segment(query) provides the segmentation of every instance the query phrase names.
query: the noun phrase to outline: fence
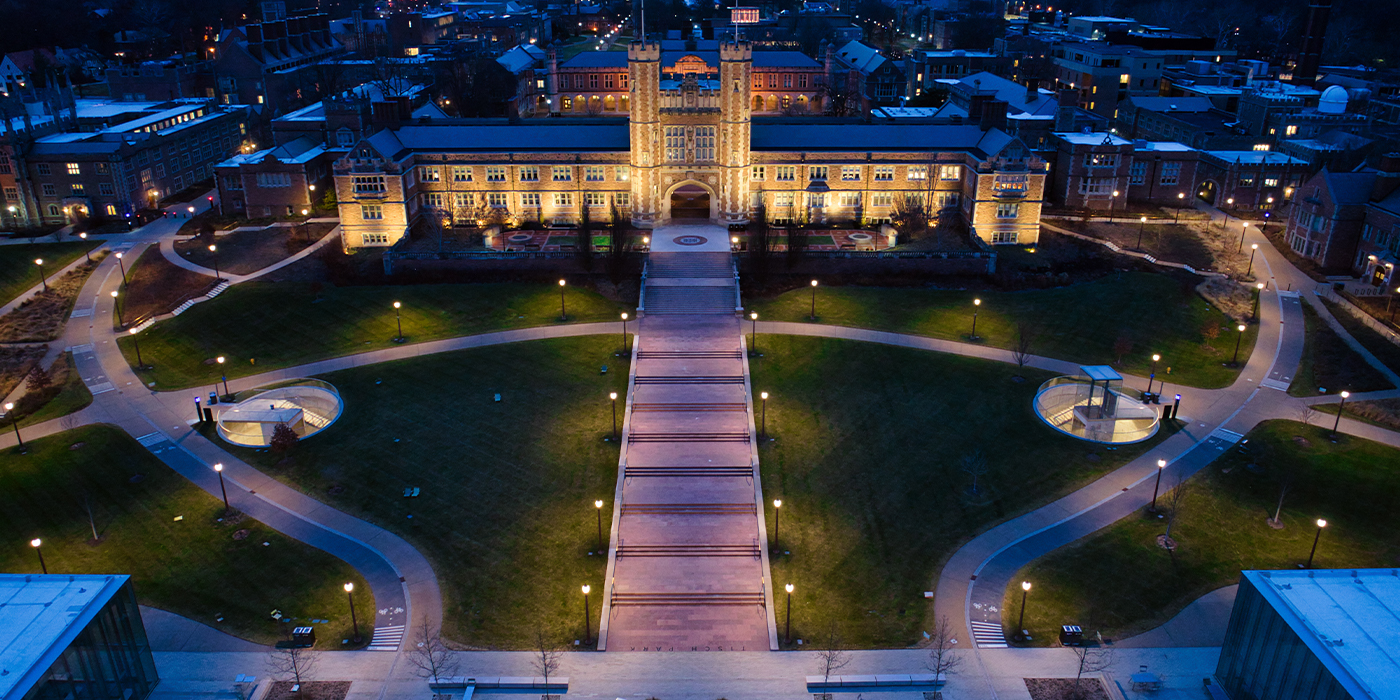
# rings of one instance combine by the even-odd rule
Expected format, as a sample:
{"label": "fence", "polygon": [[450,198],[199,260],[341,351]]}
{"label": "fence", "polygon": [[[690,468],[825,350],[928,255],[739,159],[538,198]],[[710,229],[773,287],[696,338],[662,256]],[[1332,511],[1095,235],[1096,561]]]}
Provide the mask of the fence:
{"label": "fence", "polygon": [[1319,284],[1315,290],[1317,296],[1334,303],[1341,310],[1375,331],[1384,338],[1393,344],[1400,346],[1400,334],[1385,324],[1350,302],[1330,284]]}

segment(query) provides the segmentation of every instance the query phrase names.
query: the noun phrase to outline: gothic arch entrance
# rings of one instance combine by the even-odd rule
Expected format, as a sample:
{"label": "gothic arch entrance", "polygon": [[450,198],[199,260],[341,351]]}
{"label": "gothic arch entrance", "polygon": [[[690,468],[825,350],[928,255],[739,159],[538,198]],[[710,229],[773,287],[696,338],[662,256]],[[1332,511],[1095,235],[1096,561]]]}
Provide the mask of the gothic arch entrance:
{"label": "gothic arch entrance", "polygon": [[708,187],[693,181],[688,181],[679,184],[670,190],[667,203],[668,207],[668,219],[695,219],[708,220],[713,218],[713,192]]}
{"label": "gothic arch entrance", "polygon": [[1219,191],[1217,183],[1212,180],[1204,180],[1198,188],[1197,193],[1197,198],[1208,204],[1215,205]]}

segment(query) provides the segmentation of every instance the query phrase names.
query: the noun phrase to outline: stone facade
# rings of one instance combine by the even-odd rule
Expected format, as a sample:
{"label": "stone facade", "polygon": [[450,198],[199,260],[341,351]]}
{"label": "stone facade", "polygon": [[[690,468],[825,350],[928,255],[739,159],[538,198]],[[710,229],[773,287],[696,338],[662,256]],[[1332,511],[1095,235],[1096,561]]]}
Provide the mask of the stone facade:
{"label": "stone facade", "polygon": [[912,197],[923,201],[931,212],[962,219],[987,243],[1035,243],[1045,184],[1046,164],[992,121],[984,125],[868,124],[855,120],[753,118],[753,51],[747,42],[720,44],[717,65],[678,72],[667,60],[693,60],[693,55],[674,59],[655,42],[634,42],[628,49],[628,119],[527,120],[524,124],[443,119],[384,129],[359,142],[332,166],[347,247],[393,245],[425,211],[456,220],[538,221],[555,225],[577,223],[586,207],[592,221],[606,220],[613,205],[639,227],[651,227],[673,218],[672,204],[684,202],[686,216],[706,215],[714,223],[745,224],[755,209],[764,205],[771,219],[871,223],[888,220],[894,209]]}

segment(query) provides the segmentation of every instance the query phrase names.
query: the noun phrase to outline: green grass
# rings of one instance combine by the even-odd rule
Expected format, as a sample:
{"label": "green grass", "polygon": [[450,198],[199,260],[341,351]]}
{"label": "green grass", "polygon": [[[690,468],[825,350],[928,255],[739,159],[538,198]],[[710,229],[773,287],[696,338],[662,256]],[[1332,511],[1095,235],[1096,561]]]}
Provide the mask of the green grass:
{"label": "green grass", "polygon": [[1365,362],[1331,327],[1322,322],[1310,304],[1303,303],[1303,310],[1306,330],[1305,335],[1305,345],[1300,368],[1288,390],[1289,395],[1304,397],[1320,395],[1319,388],[1326,388],[1331,394],[1345,389],[1354,392],[1373,391],[1393,388],[1390,382],[1378,371]]}
{"label": "green grass", "polygon": [[[559,324],[559,286],[521,283],[494,284],[339,287],[297,283],[249,283],[235,286],[213,300],[193,306],[182,315],[162,322],[138,336],[143,360],[155,369],[139,373],[146,382],[154,381],[160,391],[206,384],[216,374],[211,358],[226,356],[229,377],[239,377],[323,359],[395,346],[392,339],[397,335],[394,301],[402,301],[402,329],[410,343],[516,328]],[[625,307],[586,289],[570,287],[565,291],[569,323],[616,321]],[[120,342],[129,364],[137,365],[132,337],[123,337]]]}
{"label": "green grass", "polygon": [[1392,343],[1380,334],[1346,312],[1341,309],[1338,305],[1323,298],[1322,301],[1344,329],[1365,348],[1373,354],[1387,367],[1393,371],[1400,372],[1400,347]]}
{"label": "green grass", "polygon": [[[16,404],[16,414],[21,416],[19,423],[21,427],[37,424],[77,412],[91,404],[92,396],[83,381],[80,373],[74,368],[71,354],[65,354],[49,369],[51,378],[58,382],[58,366],[62,363],[62,384],[54,395],[35,409],[30,408],[29,393]],[[40,394],[37,400],[42,400],[44,395]]]}
{"label": "green grass", "polygon": [[[1153,353],[1161,354],[1168,373],[1159,366],[1158,377],[1172,384],[1214,388],[1230,385],[1239,370],[1223,366],[1233,355],[1236,333],[1230,320],[1193,292],[1194,277],[1147,273],[1121,273],[1083,284],[1044,290],[1015,292],[938,290],[919,288],[823,287],[817,289],[817,316],[820,323],[898,332],[951,340],[965,340],[971,331],[974,298],[981,298],[976,329],[984,344],[1007,349],[1015,343],[1017,322],[1032,323],[1039,329],[1030,350],[1034,354],[1087,364],[1115,364],[1121,371],[1147,375]],[[810,311],[810,290],[804,287],[770,299],[750,300],[748,305],[766,321],[806,321]],[[1240,349],[1241,364],[1249,357],[1257,335],[1257,326],[1248,325]],[[1224,328],[1208,350],[1201,330],[1210,321]],[[1131,340],[1132,349],[1118,366],[1114,346],[1119,337]]]}
{"label": "green grass", "polygon": [[[759,449],[765,501],[784,500],[779,537],[786,554],[771,559],[775,590],[791,582],[797,587],[793,615],[793,638],[810,638],[836,623],[847,642],[860,647],[902,647],[921,641],[932,607],[922,592],[931,591],[943,561],[965,540],[999,521],[1042,504],[1135,457],[1157,441],[1110,450],[1060,434],[1039,421],[1031,409],[1033,394],[1051,373],[999,363],[875,344],[788,336],[764,336],[760,349],[765,355],[752,362],[754,392],[768,391],[767,428],[774,440]],[[962,457],[980,449],[992,471],[979,479],[985,496],[971,499],[964,494],[972,479],[958,466]],[[773,528],[772,508],[766,508],[770,534]]]}
{"label": "green grass", "polygon": [[[1320,540],[1314,565],[1318,568],[1393,567],[1400,552],[1400,520],[1393,506],[1400,487],[1400,450],[1346,435],[1336,445],[1328,439],[1329,429],[1288,421],[1269,421],[1249,432],[1250,452],[1230,451],[1195,477],[1172,533],[1179,546],[1173,558],[1154,542],[1166,522],[1146,515],[1145,509],[1084,540],[1040,558],[1014,577],[1003,609],[1019,609],[1020,580],[1034,582],[1025,625],[1039,644],[1051,643],[1061,624],[1079,624],[1088,632],[1101,630],[1106,637],[1121,638],[1159,626],[1204,593],[1237,582],[1242,569],[1293,569],[1306,561],[1316,530],[1313,521],[1321,516],[1329,522]],[[1275,530],[1265,522],[1273,514],[1280,491],[1280,476],[1288,472],[1297,474],[1282,506],[1283,529]]]}
{"label": "green grass", "polygon": [[[601,593],[607,555],[588,555],[596,547],[596,498],[605,500],[604,527],[610,518],[618,455],[616,443],[604,441],[612,427],[607,392],[626,390],[627,360],[613,356],[618,340],[611,336],[547,340],[457,352],[331,373],[322,377],[338,388],[349,409],[332,427],[296,446],[291,465],[279,466],[273,453],[233,448],[235,453],[320,500],[396,532],[431,559],[444,595],[444,634],[457,642],[481,647],[528,648],[538,628],[560,644],[582,637],[582,583]],[[402,490],[412,485],[422,489],[410,519]],[[600,597],[594,595],[592,611],[596,631]]]}
{"label": "green grass", "polygon": [[[249,518],[234,526],[216,522],[223,510],[220,500],[195,487],[122,432],[110,426],[90,426],[29,442],[29,454],[19,455],[13,449],[0,452],[0,532],[8,533],[0,547],[0,572],[35,573],[40,569],[29,539],[40,537],[49,573],[130,574],[140,603],[174,612],[250,640],[272,644],[282,633],[268,614],[276,608],[304,623],[312,618],[332,621],[317,628],[326,648],[340,648],[339,640],[349,636],[350,622],[342,584],[348,580],[367,591],[363,579],[350,566],[328,554],[288,538]],[[373,602],[367,594],[358,606],[362,625],[373,620]],[[91,505],[101,542],[94,545],[85,500]],[[232,539],[238,528],[251,530],[246,540]],[[133,484],[134,474],[145,476]]]}
{"label": "green grass", "polygon": [[40,259],[44,260],[43,269],[52,283],[56,272],[103,242],[96,240],[56,243],[40,243],[0,246],[0,305],[8,303],[29,289],[41,283],[41,276],[39,268],[34,261]]}

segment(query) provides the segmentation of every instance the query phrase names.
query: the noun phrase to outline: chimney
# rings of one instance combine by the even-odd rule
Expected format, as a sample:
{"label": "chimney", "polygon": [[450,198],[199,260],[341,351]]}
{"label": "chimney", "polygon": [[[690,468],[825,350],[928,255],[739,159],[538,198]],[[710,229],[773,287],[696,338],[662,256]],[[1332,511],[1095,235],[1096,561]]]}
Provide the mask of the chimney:
{"label": "chimney", "polygon": [[1391,195],[1400,185],[1400,152],[1390,152],[1380,156],[1377,166],[1379,172],[1374,182],[1370,200],[1379,201]]}
{"label": "chimney", "polygon": [[1025,99],[1026,104],[1029,105],[1039,98],[1039,78],[1029,78],[1027,81],[1027,87]]}
{"label": "chimney", "polygon": [[1007,125],[1007,102],[990,98],[982,104],[982,108],[979,125],[982,131],[989,131],[993,129],[999,129],[1005,132]]}
{"label": "chimney", "polygon": [[1333,0],[1309,0],[1309,8],[1297,64],[1293,74],[1292,83],[1312,87],[1317,77]]}
{"label": "chimney", "polygon": [[1054,132],[1070,132],[1074,130],[1075,110],[1078,105],[1078,94],[1075,89],[1059,90],[1058,99],[1058,105],[1055,116]]}
{"label": "chimney", "polygon": [[247,50],[249,54],[258,61],[262,61],[264,56],[263,45],[263,34],[261,25],[254,24],[246,26],[244,30],[247,37]]}
{"label": "chimney", "polygon": [[989,101],[993,99],[994,95],[982,94],[978,92],[974,92],[970,97],[968,109],[968,120],[980,120],[984,112],[984,106]]}

